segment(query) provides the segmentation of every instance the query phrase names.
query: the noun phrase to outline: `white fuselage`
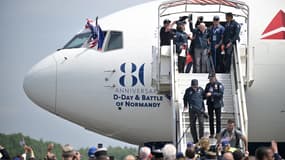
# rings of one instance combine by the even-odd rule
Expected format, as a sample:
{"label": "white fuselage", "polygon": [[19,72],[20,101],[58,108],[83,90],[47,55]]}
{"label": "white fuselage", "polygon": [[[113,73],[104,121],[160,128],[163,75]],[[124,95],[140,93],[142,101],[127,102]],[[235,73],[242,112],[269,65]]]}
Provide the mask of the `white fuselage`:
{"label": "white fuselage", "polygon": [[[153,142],[172,141],[172,109],[170,100],[164,95],[156,94],[156,90],[151,86],[152,78],[152,46],[158,47],[159,30],[158,21],[158,7],[161,1],[155,1],[130,8],[100,19],[99,23],[104,30],[114,30],[123,32],[123,49],[104,52],[86,48],[70,49],[64,49],[54,53],[36,65],[27,75],[24,82],[24,88],[26,93],[33,102],[47,110],[59,116],[78,124],[87,129],[111,137],[131,143],[140,145],[146,142]],[[285,107],[285,89],[281,82],[285,79],[283,72],[285,68],[284,54],[285,40],[261,40],[261,34],[268,24],[278,11],[285,9],[285,3],[281,0],[274,1],[272,6],[267,7],[268,1],[263,0],[256,2],[249,1],[250,10],[249,47],[254,47],[255,57],[255,76],[253,86],[246,91],[249,120],[249,141],[256,142],[268,141],[274,138],[279,141],[285,141],[284,127],[285,113],[281,112]],[[136,83],[132,77],[136,77]]]}

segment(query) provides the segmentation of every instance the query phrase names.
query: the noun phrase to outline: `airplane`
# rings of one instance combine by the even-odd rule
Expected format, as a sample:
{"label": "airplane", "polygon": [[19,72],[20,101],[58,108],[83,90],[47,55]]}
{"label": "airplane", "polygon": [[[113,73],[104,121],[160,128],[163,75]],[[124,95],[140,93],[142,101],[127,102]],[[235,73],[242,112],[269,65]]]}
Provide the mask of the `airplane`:
{"label": "airplane", "polygon": [[[173,0],[167,1],[157,0],[128,8],[105,17],[98,19],[105,36],[103,46],[101,50],[89,47],[90,29],[84,29],[73,37],[64,47],[51,54],[32,67],[25,77],[23,84],[24,91],[30,100],[42,108],[54,114],[77,124],[87,129],[106,136],[141,146],[149,144],[158,146],[167,143],[176,143],[183,131],[177,131],[181,123],[177,117],[181,116],[181,107],[174,99],[179,96],[174,90],[179,80],[174,81],[173,77],[180,75],[175,70],[175,57],[171,48],[166,49],[169,55],[164,57],[160,54],[165,51],[159,45],[159,30],[164,19],[176,20],[180,16],[192,14],[194,20],[199,16],[204,16],[204,21],[211,23],[214,15],[219,15],[222,22],[225,22],[225,12],[233,12],[235,20],[242,25],[239,45],[240,55],[240,70],[232,70],[231,74],[240,77],[240,81],[232,80],[241,86],[238,101],[241,105],[235,108],[240,109],[236,117],[240,117],[239,125],[248,136],[250,153],[254,153],[256,147],[267,143],[274,139],[278,142],[279,146],[285,148],[285,136],[284,132],[285,126],[285,102],[284,97],[285,89],[282,83],[285,77],[282,73],[285,68],[284,56],[285,46],[285,3],[281,0],[270,1],[264,0],[257,1],[215,0]],[[180,74],[185,77],[195,76],[196,73]],[[185,85],[191,85],[188,80]],[[166,80],[161,76],[165,74]],[[176,98],[177,102],[182,99]]]}

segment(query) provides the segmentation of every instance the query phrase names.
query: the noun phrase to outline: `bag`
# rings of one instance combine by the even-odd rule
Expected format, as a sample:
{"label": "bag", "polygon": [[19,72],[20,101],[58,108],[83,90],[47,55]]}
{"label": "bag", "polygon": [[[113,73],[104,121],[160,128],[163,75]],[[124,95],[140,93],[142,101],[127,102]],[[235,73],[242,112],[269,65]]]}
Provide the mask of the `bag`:
{"label": "bag", "polygon": [[188,54],[187,52],[185,64],[187,65],[188,64],[192,62],[193,60],[189,52]]}
{"label": "bag", "polygon": [[202,90],[199,86],[198,91],[194,92],[195,91],[190,91],[193,92],[189,94],[189,98],[190,110],[196,112],[200,113],[204,113],[205,109],[204,111],[204,102],[202,92],[203,88]]}

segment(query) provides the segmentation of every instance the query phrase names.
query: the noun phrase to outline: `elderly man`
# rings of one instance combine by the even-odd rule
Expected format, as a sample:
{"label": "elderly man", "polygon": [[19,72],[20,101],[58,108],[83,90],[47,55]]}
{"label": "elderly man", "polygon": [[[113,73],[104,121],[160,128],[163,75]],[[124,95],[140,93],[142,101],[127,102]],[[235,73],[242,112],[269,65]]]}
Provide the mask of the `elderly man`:
{"label": "elderly man", "polygon": [[209,34],[206,28],[206,27],[205,23],[200,23],[198,27],[198,30],[195,31],[192,38],[194,45],[194,56],[195,60],[194,67],[194,71],[197,73],[207,73],[208,69],[207,68],[208,61],[209,43]]}
{"label": "elderly man", "polygon": [[163,159],[166,160],[176,160],[176,149],[174,145],[170,144],[166,144],[163,148],[162,151],[163,155]]}
{"label": "elderly man", "polygon": [[139,157],[140,160],[151,160],[151,152],[150,148],[145,146],[146,147],[142,147],[140,148]]}

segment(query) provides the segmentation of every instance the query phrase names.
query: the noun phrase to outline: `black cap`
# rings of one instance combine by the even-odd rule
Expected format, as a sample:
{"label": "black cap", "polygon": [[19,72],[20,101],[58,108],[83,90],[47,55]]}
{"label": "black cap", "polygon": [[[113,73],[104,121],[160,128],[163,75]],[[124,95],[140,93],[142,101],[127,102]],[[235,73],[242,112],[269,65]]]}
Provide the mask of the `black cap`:
{"label": "black cap", "polygon": [[168,19],[165,19],[163,22],[163,24],[168,24],[172,22]]}
{"label": "black cap", "polygon": [[189,17],[187,16],[183,16],[179,17],[179,20],[177,21],[184,21]]}
{"label": "black cap", "polygon": [[209,73],[208,79],[215,77],[216,77],[216,75],[213,71],[212,73]]}
{"label": "black cap", "polygon": [[163,158],[163,154],[161,150],[159,149],[155,150],[153,150],[151,154],[156,158]]}
{"label": "black cap", "polygon": [[192,79],[191,84],[191,86],[198,86],[198,80],[196,79]]}
{"label": "black cap", "polygon": [[219,21],[220,17],[219,19],[219,16],[214,16],[213,19],[215,21]]}
{"label": "black cap", "polygon": [[225,14],[227,15],[225,16],[233,17],[233,14],[231,12],[229,12]]}

